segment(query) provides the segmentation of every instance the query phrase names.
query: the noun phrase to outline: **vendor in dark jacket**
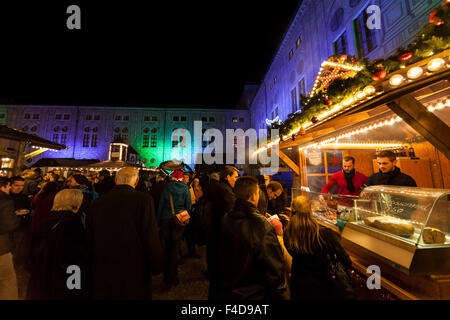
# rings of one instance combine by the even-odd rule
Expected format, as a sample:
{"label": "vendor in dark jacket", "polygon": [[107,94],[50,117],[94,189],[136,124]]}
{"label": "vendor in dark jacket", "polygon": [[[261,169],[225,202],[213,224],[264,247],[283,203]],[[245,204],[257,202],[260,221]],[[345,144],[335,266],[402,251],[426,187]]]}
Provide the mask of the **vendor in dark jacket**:
{"label": "vendor in dark jacket", "polygon": [[219,299],[220,290],[219,285],[220,274],[219,267],[219,254],[218,250],[220,241],[220,221],[224,215],[233,209],[236,199],[233,190],[239,173],[238,169],[232,166],[225,166],[220,173],[220,181],[213,180],[212,178],[204,195],[205,198],[211,201],[210,228],[207,233],[207,257],[208,271],[210,283],[209,290],[209,300],[215,300]]}
{"label": "vendor in dark jacket", "polygon": [[396,167],[397,162],[395,154],[391,151],[383,151],[377,154],[377,162],[379,166],[379,172],[374,174],[368,178],[367,182],[363,187],[374,185],[385,185],[404,186],[417,187],[416,183],[412,177],[404,173],[402,173],[398,167]]}
{"label": "vendor in dark jacket", "polygon": [[328,257],[336,257],[346,269],[350,268],[352,263],[348,255],[341,245],[337,234],[330,229],[319,225],[317,221],[312,217],[310,203],[306,197],[301,196],[294,199],[292,205],[292,216],[288,225],[284,233],[284,242],[285,246],[292,258],[291,281],[291,300],[313,299],[311,300],[324,299],[355,299],[353,290],[345,290],[346,287],[337,286],[331,279],[331,275],[329,271],[330,260]]}
{"label": "vendor in dark jacket", "polygon": [[[379,166],[379,172],[374,174],[368,178],[367,182],[363,187],[374,185],[385,185],[398,186],[417,187],[415,180],[410,176],[401,172],[399,168],[396,165],[397,162],[395,154],[391,151],[383,151],[377,154],[377,162]],[[411,214],[414,210],[414,207],[407,207],[401,207],[402,211],[397,211],[389,210],[390,213],[399,218],[406,219],[410,219]],[[418,203],[417,199],[406,198],[401,196],[389,196],[390,200],[388,203],[396,202],[414,204]],[[380,193],[379,200],[383,199]]]}
{"label": "vendor in dark jacket", "polygon": [[14,300],[18,299],[18,293],[17,282],[12,253],[13,247],[13,243],[11,239],[11,234],[20,226],[20,219],[14,212],[14,202],[9,195],[11,186],[9,178],[4,177],[0,177],[0,300]]}
{"label": "vendor in dark jacket", "polygon": [[[82,204],[83,195],[81,190],[73,189],[64,189],[56,194],[49,218],[41,224],[34,238],[31,254],[31,275],[28,287],[27,299],[36,300],[75,300],[88,298],[88,251],[85,230],[78,212]],[[76,266],[80,269],[70,271],[69,266]],[[69,289],[68,284],[74,286]],[[75,276],[78,271],[79,277]]]}
{"label": "vendor in dark jacket", "polygon": [[225,215],[221,221],[220,262],[220,268],[222,275],[222,293],[221,298],[235,300],[249,300],[282,299],[286,289],[286,283],[284,275],[283,253],[273,226],[267,219],[258,213],[257,208],[259,197],[259,190],[257,178],[246,176],[237,180],[234,190],[237,199],[233,210]]}

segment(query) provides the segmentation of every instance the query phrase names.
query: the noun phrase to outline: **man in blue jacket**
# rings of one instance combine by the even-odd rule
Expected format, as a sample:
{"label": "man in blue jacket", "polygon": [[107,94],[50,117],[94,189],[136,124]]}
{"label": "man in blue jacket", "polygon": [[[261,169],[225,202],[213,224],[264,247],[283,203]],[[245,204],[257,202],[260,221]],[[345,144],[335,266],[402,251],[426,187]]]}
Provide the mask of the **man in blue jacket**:
{"label": "man in blue jacket", "polygon": [[178,255],[182,238],[184,232],[184,228],[177,225],[174,220],[174,215],[183,210],[191,211],[191,195],[188,187],[183,181],[183,171],[177,170],[171,173],[172,180],[165,188],[161,196],[157,213],[157,222],[160,228],[160,238],[164,256],[164,271],[163,276],[165,287],[168,288],[179,285],[177,264],[178,266]]}

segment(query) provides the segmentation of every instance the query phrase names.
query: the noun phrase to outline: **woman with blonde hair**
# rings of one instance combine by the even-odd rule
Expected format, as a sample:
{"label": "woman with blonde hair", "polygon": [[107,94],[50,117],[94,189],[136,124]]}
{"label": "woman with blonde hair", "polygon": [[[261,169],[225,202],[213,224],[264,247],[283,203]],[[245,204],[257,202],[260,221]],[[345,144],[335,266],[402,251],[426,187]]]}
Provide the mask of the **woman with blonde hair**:
{"label": "woman with blonde hair", "polygon": [[[35,238],[31,259],[31,274],[27,298],[34,300],[40,299],[51,300],[82,299],[87,298],[87,290],[85,280],[88,278],[87,273],[87,245],[85,232],[79,211],[83,201],[83,194],[81,190],[75,189],[63,189],[57,193],[54,198],[52,210],[48,219],[42,222]],[[79,284],[76,279],[70,282],[74,290],[70,290],[68,286],[68,278],[74,271],[68,272],[69,266],[78,266],[81,274],[81,281]]]}
{"label": "woman with blonde hair", "polygon": [[[312,215],[310,202],[305,196],[295,197],[292,203],[292,215],[284,233],[284,243],[292,258],[291,281],[291,297],[293,300],[304,299],[354,299],[354,294],[353,289],[345,284],[347,283],[338,284],[332,277],[330,266],[339,262],[345,270],[350,269],[352,264],[351,260],[340,243],[340,239],[336,233],[330,229],[322,226],[314,219]],[[347,281],[349,285],[351,281]]]}

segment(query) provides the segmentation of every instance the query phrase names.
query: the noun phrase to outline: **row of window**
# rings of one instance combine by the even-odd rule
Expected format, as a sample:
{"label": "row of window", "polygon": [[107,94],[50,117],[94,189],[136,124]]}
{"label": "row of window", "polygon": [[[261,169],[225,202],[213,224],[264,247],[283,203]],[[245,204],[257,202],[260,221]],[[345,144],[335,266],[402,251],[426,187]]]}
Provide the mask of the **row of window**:
{"label": "row of window", "polygon": [[296,112],[296,111],[300,110],[300,97],[301,95],[306,96],[306,92],[305,81],[303,77],[298,83],[298,86],[293,88],[291,91],[291,98],[292,112]]}
{"label": "row of window", "polygon": [[[298,48],[300,45],[302,41],[302,36],[300,35],[297,39],[295,43],[295,49],[299,49]],[[291,49],[288,54],[288,58],[290,61],[293,56],[294,54],[294,49]]]}
{"label": "row of window", "polygon": [[66,144],[67,142],[67,134],[60,134],[62,135],[57,134],[53,134],[53,136],[52,141],[57,143]]}
{"label": "row of window", "polygon": [[[148,148],[149,146],[150,136],[148,135],[144,135],[143,138],[143,148]],[[152,135],[151,138],[151,143],[150,147],[152,148],[156,148],[157,146],[157,135]]]}
{"label": "row of window", "polygon": [[98,137],[98,135],[97,134],[93,134],[91,137],[90,134],[84,134],[83,139],[83,147],[97,147]]}
{"label": "row of window", "polygon": [[[368,19],[368,15],[365,9],[357,18],[352,21],[353,33],[355,38],[356,50],[356,54],[358,58],[362,58],[368,54],[377,46],[376,39],[375,35],[376,29],[369,29],[365,23]],[[347,32],[345,30],[334,43],[333,41],[333,50],[335,55],[340,55],[347,54],[348,50]]]}
{"label": "row of window", "polygon": [[90,115],[86,115],[86,118],[84,119],[89,120],[93,120],[91,119],[96,120],[100,120],[100,115],[93,115],[95,116]]}
{"label": "row of window", "polygon": [[[238,121],[238,117],[232,117],[232,121],[233,123],[237,123]],[[241,117],[239,118],[239,122],[245,122],[245,119]]]}

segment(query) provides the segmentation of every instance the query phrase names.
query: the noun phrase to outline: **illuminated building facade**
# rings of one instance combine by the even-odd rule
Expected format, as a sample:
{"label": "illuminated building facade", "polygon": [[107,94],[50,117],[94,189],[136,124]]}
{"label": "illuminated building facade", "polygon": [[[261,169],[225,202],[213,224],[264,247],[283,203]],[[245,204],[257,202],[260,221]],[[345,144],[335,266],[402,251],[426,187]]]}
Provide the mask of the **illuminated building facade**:
{"label": "illuminated building facade", "polygon": [[[248,129],[250,125],[249,111],[245,109],[210,109],[176,108],[138,108],[71,106],[33,106],[9,105],[0,107],[0,120],[9,126],[32,134],[36,134],[52,141],[66,145],[68,149],[55,152],[47,151],[40,155],[30,159],[26,164],[31,165],[41,158],[63,158],[108,160],[110,143],[118,138],[126,141],[139,153],[139,157],[147,167],[157,167],[161,161],[171,160],[174,148],[184,148],[186,143],[181,136],[177,142],[171,140],[173,130],[178,128],[185,129],[191,133],[191,140],[194,140],[194,121],[202,121],[202,131],[212,128],[220,130],[225,137],[225,129]],[[192,165],[195,158],[193,155],[192,161],[188,164]],[[201,147],[207,147],[205,141]]]}

